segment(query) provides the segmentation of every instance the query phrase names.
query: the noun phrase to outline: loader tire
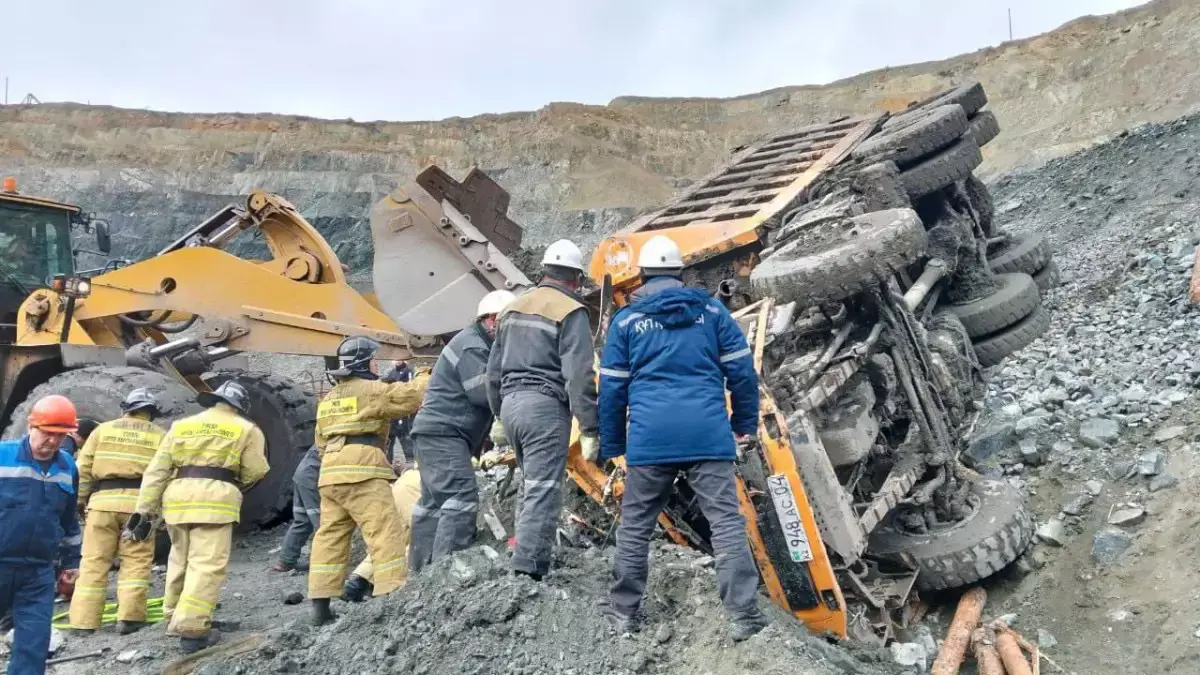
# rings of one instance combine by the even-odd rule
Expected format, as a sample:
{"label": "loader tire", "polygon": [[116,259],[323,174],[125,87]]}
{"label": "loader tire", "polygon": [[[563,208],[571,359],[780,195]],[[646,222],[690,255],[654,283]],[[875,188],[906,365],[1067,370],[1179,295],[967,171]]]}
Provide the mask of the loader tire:
{"label": "loader tire", "polygon": [[266,440],[266,453],[270,471],[261,481],[244,494],[241,515],[241,526],[269,526],[287,517],[291,512],[292,478],[296,465],[314,442],[316,404],[314,396],[288,378],[264,372],[236,371],[217,371],[203,375],[204,382],[213,389],[231,379],[247,389],[251,406],[248,416],[261,428]]}
{"label": "loader tire", "polygon": [[981,478],[972,483],[970,489],[972,511],[963,521],[926,533],[916,533],[900,529],[894,522],[884,523],[872,533],[866,555],[893,558],[906,554],[917,564],[919,571],[915,584],[919,590],[932,591],[957,588],[977,582],[991,576],[1013,562],[1027,549],[1033,538],[1034,523],[1023,495],[1005,481]]}
{"label": "loader tire", "polygon": [[981,111],[970,119],[968,133],[973,139],[979,147],[983,147],[998,136],[1001,130],[999,123],[994,113],[990,111]]}
{"label": "loader tire", "polygon": [[970,206],[975,212],[978,224],[985,236],[990,237],[995,236],[996,231],[995,224],[995,210],[992,195],[984,183],[972,174],[965,179],[962,186]]}
{"label": "loader tire", "polygon": [[1033,275],[1034,282],[1038,287],[1040,292],[1044,297],[1047,292],[1061,284],[1061,273],[1056,263],[1051,259],[1045,267],[1040,271]]}
{"label": "loader tire", "polygon": [[890,209],[824,223],[802,233],[756,266],[751,275],[751,287],[757,297],[773,296],[784,302],[818,303],[845,299],[879,282],[879,275],[902,270],[920,258],[926,247],[926,232],[918,215],[910,209]]}
{"label": "loader tire", "polygon": [[1033,275],[1045,268],[1052,255],[1052,250],[1042,231],[1028,234],[1010,236],[1007,242],[988,253],[988,265],[994,274],[1019,273]]}
{"label": "loader tire", "polygon": [[123,414],[119,404],[131,390],[141,387],[149,388],[155,395],[165,417],[155,421],[165,428],[175,419],[199,411],[200,407],[195,401],[195,392],[185,384],[159,372],[128,366],[92,366],[63,372],[54,376],[32,390],[27,398],[14,409],[10,422],[4,433],[6,439],[19,438],[27,432],[27,417],[34,402],[47,395],[58,394],[66,396],[74,403],[80,421],[88,420],[99,423],[115,420]]}
{"label": "loader tire", "polygon": [[1034,312],[1011,327],[995,334],[978,339],[973,342],[977,358],[982,367],[990,367],[998,364],[1006,357],[1029,345],[1049,328],[1051,314],[1042,307],[1038,307]]}
{"label": "loader tire", "polygon": [[969,123],[961,107],[954,105],[940,107],[906,125],[889,130],[870,138],[858,146],[853,153],[855,157],[885,161],[890,160],[900,165],[911,164],[948,146],[968,131]]}
{"label": "loader tire", "polygon": [[970,137],[964,137],[945,149],[901,173],[901,179],[909,196],[914,200],[948,186],[971,175],[972,171],[982,163],[982,155],[978,146]]}
{"label": "loader tire", "polygon": [[958,317],[972,338],[991,335],[1017,323],[1030,314],[1040,305],[1040,294],[1031,277],[1026,273],[995,275],[1000,287],[992,294],[964,303],[947,305],[946,308]]}

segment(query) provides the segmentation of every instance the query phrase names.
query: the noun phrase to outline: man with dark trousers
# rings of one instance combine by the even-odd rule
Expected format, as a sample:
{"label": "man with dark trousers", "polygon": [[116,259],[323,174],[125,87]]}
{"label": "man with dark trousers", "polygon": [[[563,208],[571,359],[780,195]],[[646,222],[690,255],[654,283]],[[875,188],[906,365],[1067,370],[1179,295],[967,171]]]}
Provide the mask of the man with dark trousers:
{"label": "man with dark trousers", "polygon": [[[746,442],[757,432],[758,384],[752,353],[741,330],[724,306],[700,290],[685,288],[679,277],[684,266],[677,244],[662,234],[645,242],[637,260],[646,281],[633,297],[633,303],[614,315],[601,361],[599,407],[602,461],[625,454],[627,469],[607,619],[621,632],[635,631],[647,581],[649,544],[657,520],[681,473],[685,476],[711,529],[719,593],[732,624],[731,637],[736,641],[746,640],[767,625],[757,601],[758,573],[750,551],[737,493],[734,466],[738,442]],[[726,390],[730,396],[732,415],[726,409]]]}

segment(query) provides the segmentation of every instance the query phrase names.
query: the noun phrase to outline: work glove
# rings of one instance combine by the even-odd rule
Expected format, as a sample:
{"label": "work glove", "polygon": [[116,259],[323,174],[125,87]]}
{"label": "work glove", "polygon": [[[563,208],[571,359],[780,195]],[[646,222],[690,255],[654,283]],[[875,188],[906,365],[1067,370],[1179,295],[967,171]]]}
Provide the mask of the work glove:
{"label": "work glove", "polygon": [[479,467],[485,471],[489,470],[499,464],[503,455],[500,451],[493,449],[483,454],[479,461]]}
{"label": "work glove", "polygon": [[600,459],[600,440],[598,436],[588,435],[581,435],[579,440],[582,455],[585,460],[595,463],[599,463]]}
{"label": "work glove", "polygon": [[745,435],[739,434],[735,434],[735,445],[737,460],[740,461],[744,460],[745,454],[747,450],[753,448],[757,440],[755,436],[747,434]]}
{"label": "work glove", "polygon": [[143,542],[148,541],[153,531],[153,520],[151,515],[134,512],[130,517],[122,534],[122,538],[138,542]]}
{"label": "work glove", "polygon": [[503,425],[500,419],[498,418],[494,420],[489,436],[492,443],[495,447],[506,447],[508,443]]}

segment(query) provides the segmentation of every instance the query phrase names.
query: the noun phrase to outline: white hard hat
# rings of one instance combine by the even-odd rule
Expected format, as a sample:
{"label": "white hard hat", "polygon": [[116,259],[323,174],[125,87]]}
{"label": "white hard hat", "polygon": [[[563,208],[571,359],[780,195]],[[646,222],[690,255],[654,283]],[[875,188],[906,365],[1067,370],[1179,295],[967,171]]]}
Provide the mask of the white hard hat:
{"label": "white hard hat", "polygon": [[582,260],[582,252],[576,244],[566,239],[560,239],[547,247],[542,260],[542,265],[553,265],[584,271]]}
{"label": "white hard hat", "polygon": [[664,235],[656,235],[645,242],[641,248],[638,257],[638,266],[644,270],[681,270],[684,266],[679,247],[673,240]]}
{"label": "white hard hat", "polygon": [[480,317],[497,314],[504,310],[516,297],[512,292],[505,290],[494,290],[485,295],[478,304],[476,316]]}

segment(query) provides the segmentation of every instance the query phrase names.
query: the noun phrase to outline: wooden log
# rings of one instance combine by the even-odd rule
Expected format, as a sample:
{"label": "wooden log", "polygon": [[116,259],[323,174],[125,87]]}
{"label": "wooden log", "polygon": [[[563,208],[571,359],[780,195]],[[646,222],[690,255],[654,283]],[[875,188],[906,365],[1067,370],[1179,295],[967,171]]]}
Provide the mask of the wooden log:
{"label": "wooden log", "polygon": [[965,592],[959,602],[945,640],[931,669],[931,675],[957,675],[970,643],[973,632],[979,624],[983,608],[986,602],[986,591],[978,586]]}
{"label": "wooden log", "polygon": [[1008,675],[1032,675],[1032,671],[1028,662],[1022,653],[1021,648],[1012,631],[1001,631],[996,637],[995,647]]}
{"label": "wooden log", "polygon": [[973,632],[972,639],[973,652],[976,660],[979,675],[1005,675],[1005,668],[996,648],[992,642],[993,638],[989,631],[983,628],[978,628]]}

